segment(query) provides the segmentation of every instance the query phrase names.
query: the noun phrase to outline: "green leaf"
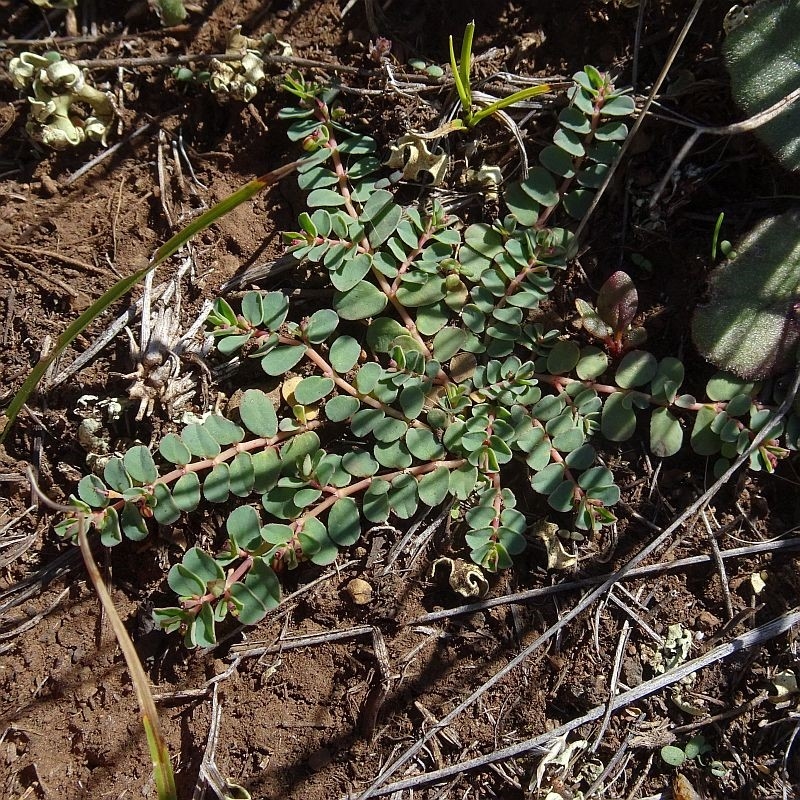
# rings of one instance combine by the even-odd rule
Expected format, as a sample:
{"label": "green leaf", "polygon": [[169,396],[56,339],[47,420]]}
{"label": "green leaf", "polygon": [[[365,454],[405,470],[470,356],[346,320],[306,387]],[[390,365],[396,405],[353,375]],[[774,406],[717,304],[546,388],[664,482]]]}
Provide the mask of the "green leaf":
{"label": "green leaf", "polygon": [[229,474],[229,466],[225,463],[216,464],[204,481],[203,486],[203,495],[209,502],[216,503],[224,503],[228,498],[230,489]]}
{"label": "green leaf", "polygon": [[242,421],[251,432],[260,437],[270,438],[276,435],[278,431],[278,424],[276,412],[271,400],[264,392],[254,389],[249,389],[242,395],[239,407],[240,416]]}
{"label": "green leaf", "polygon": [[539,214],[539,204],[528,195],[517,182],[508,187],[504,194],[504,200],[510,212],[518,221],[522,225],[526,227],[532,227],[537,222]]}
{"label": "green leaf", "polygon": [[555,181],[550,172],[541,167],[536,166],[530,169],[528,176],[525,180],[521,182],[520,187],[526,194],[542,206],[547,207],[553,206],[557,204],[559,200],[559,196]]}
{"label": "green leaf", "polygon": [[[264,611],[269,610],[278,606],[281,598],[280,584],[274,572],[268,563],[265,557],[256,557],[245,580],[245,586],[255,595]],[[242,620],[241,615],[239,620],[245,624],[250,624]]]}
{"label": "green leaf", "polygon": [[626,394],[615,392],[606,399],[601,416],[601,432],[608,440],[616,442],[625,441],[634,435],[636,425],[635,413],[625,405]]}
{"label": "green leaf", "polygon": [[319,449],[320,443],[319,435],[312,431],[306,431],[295,436],[286,444],[281,448],[281,458],[286,465],[293,465],[307,455],[311,455]]}
{"label": "green leaf", "polygon": [[231,492],[238,497],[246,497],[252,492],[255,481],[255,473],[251,454],[247,452],[243,452],[236,455],[230,465],[230,471],[229,475]]}
{"label": "green leaf", "polygon": [[445,454],[444,448],[433,433],[433,432],[426,428],[418,428],[410,427],[405,434],[405,441],[409,451],[413,456],[423,461],[430,461],[443,458]]}
{"label": "green leaf", "polygon": [[163,484],[156,484],[154,488],[154,495],[156,502],[153,512],[153,516],[158,523],[164,525],[171,525],[180,518],[181,512],[168,488]]}
{"label": "green leaf", "polygon": [[243,429],[230,420],[218,414],[211,414],[202,423],[204,427],[216,442],[221,445],[226,445],[240,442],[244,439],[245,433]]}
{"label": "green leaf", "polygon": [[190,647],[197,647],[208,648],[216,645],[215,628],[215,623],[212,608],[208,603],[204,603],[199,614],[195,618],[193,622],[190,626],[184,641]]}
{"label": "green leaf", "polygon": [[115,508],[112,506],[106,509],[101,523],[99,529],[101,544],[106,547],[112,547],[120,543],[122,539],[122,533],[120,527],[119,518]]}
{"label": "green leaf", "polygon": [[176,482],[172,490],[172,500],[176,508],[182,512],[190,512],[196,509],[199,504],[201,497],[199,477],[193,472],[181,476]]}
{"label": "green leaf", "polygon": [[252,463],[254,474],[254,483],[252,491],[258,494],[263,494],[272,488],[276,484],[280,474],[281,468],[281,463],[277,452],[273,447],[269,449],[255,453],[252,458]]}
{"label": "green leaf", "polygon": [[438,361],[443,362],[447,361],[455,355],[463,346],[467,339],[467,332],[462,329],[453,327],[444,327],[435,335],[432,342],[434,355]]}
{"label": "green leaf", "polygon": [[373,454],[378,462],[387,469],[406,469],[411,466],[413,459],[406,446],[402,440],[388,442],[381,442],[377,443],[373,450]]}
{"label": "green leaf", "polygon": [[186,446],[193,455],[204,458],[213,458],[221,452],[220,446],[202,425],[195,423],[191,423],[185,427],[181,433],[181,439]]}
{"label": "green leaf", "polygon": [[148,484],[154,482],[158,476],[158,471],[152,456],[147,447],[142,445],[138,445],[129,449],[124,456],[123,463],[126,470],[132,479],[142,484]]}
{"label": "green leaf", "polygon": [[472,494],[475,490],[478,480],[478,469],[469,464],[465,463],[450,473],[450,486],[449,490],[459,501],[466,501]]}
{"label": "green leaf", "polygon": [[350,336],[345,335],[337,337],[331,345],[329,355],[329,361],[334,370],[340,374],[344,374],[350,371],[358,361],[361,353],[361,345],[356,339]]}
{"label": "green leaf", "polygon": [[168,573],[167,580],[169,586],[180,598],[187,598],[205,595],[206,587],[205,582],[195,575],[182,563],[178,563],[173,566]]}
{"label": "green leaf", "polygon": [[343,206],[345,203],[345,199],[339,192],[325,188],[320,188],[312,191],[308,196],[306,200],[307,205],[312,208],[321,207],[328,207]]}
{"label": "green leaf", "polygon": [[573,164],[573,160],[569,153],[554,145],[549,145],[539,152],[539,160],[541,164],[556,175],[566,178],[573,178],[575,173]]}
{"label": "green leaf", "polygon": [[394,513],[401,519],[408,519],[413,516],[416,512],[418,505],[417,483],[415,477],[409,474],[401,474],[394,479],[391,483],[388,495],[389,503]]}
{"label": "green leaf", "polygon": [[81,500],[93,508],[105,508],[108,504],[107,488],[103,481],[97,476],[91,474],[83,477],[78,484],[78,494]]}
{"label": "green leaf", "polygon": [[294,389],[294,394],[296,401],[302,405],[311,405],[316,403],[333,391],[335,385],[333,379],[325,377],[315,376],[310,376],[301,380]]}
{"label": "green leaf", "polygon": [[680,767],[686,759],[685,752],[678,747],[673,745],[667,745],[662,747],[660,752],[662,760],[667,764],[674,767]]}
{"label": "green leaf", "polygon": [[560,127],[555,133],[553,137],[553,143],[571,156],[578,157],[585,155],[582,137],[569,130]]}
{"label": "green leaf", "polygon": [[563,206],[566,212],[574,219],[581,220],[588,211],[594,196],[593,192],[586,189],[575,189],[564,196],[563,201]]}
{"label": "green leaf", "polygon": [[655,456],[663,458],[671,456],[679,452],[683,441],[683,431],[679,421],[665,408],[658,408],[651,414],[650,439],[650,449]]}
{"label": "green leaf", "polygon": [[555,344],[548,355],[547,362],[547,371],[554,375],[564,375],[570,372],[579,362],[581,355],[580,349],[577,344],[569,340],[561,340]]}
{"label": "green leaf", "polygon": [[417,419],[421,413],[424,407],[426,399],[425,393],[419,385],[410,384],[403,387],[398,397],[398,401],[406,417],[411,420]]}
{"label": "green leaf", "polygon": [[612,98],[609,102],[604,103],[602,107],[602,114],[608,116],[628,116],[634,113],[635,109],[635,101],[630,95],[620,95]]}
{"label": "green leaf", "polygon": [[107,485],[112,489],[118,492],[122,492],[131,487],[132,483],[130,478],[124,467],[122,458],[117,457],[113,457],[105,464],[103,472],[103,477]]}
{"label": "green leaf", "polygon": [[234,509],[230,514],[226,522],[226,530],[229,537],[238,547],[248,551],[255,551],[262,542],[260,517],[256,509],[248,505],[243,505]]}
{"label": "green leaf", "polygon": [[320,344],[330,337],[337,329],[339,322],[339,318],[335,311],[328,309],[319,309],[309,318],[306,330],[306,335],[310,343],[315,344]]}
{"label": "green leaf", "polygon": [[[254,327],[258,327],[262,324],[264,317],[264,298],[261,292],[253,291],[249,291],[244,296],[242,300],[242,314],[249,324]],[[312,235],[317,235],[315,230]]]}
{"label": "green leaf", "polygon": [[709,380],[706,386],[706,395],[711,400],[719,402],[726,402],[741,394],[750,395],[754,388],[753,382],[747,382],[728,373],[722,372],[718,372]]}
{"label": "green leaf", "polygon": [[371,322],[367,330],[366,339],[368,345],[375,353],[388,353],[391,349],[393,341],[399,336],[408,332],[405,327],[395,320],[387,317],[378,317]]}
{"label": "green leaf", "polygon": [[360,401],[356,398],[344,395],[339,395],[328,400],[325,405],[325,414],[331,422],[341,422],[349,418],[359,410],[360,406]]}
{"label": "green leaf", "polygon": [[377,316],[384,310],[388,302],[386,295],[376,286],[363,280],[350,290],[343,293],[337,291],[334,295],[334,306],[340,317],[347,320],[359,320]]}
{"label": "green leaf", "polygon": [[188,464],[191,460],[191,453],[179,436],[173,433],[169,433],[163,437],[159,445],[159,452],[166,460],[174,464],[181,466]]}
{"label": "green leaf", "polygon": [[575,368],[577,376],[582,380],[593,380],[598,378],[606,371],[609,362],[608,357],[605,352],[594,346],[588,346],[581,349],[580,354],[580,358]]}
{"label": "green leaf", "polygon": [[658,369],[658,362],[650,352],[634,350],[625,354],[617,369],[615,380],[618,386],[628,389],[644,385],[652,380]]}
{"label": "green leaf", "polygon": [[549,495],[562,483],[564,471],[564,465],[557,463],[552,463],[534,475],[531,479],[531,485],[534,490],[541,494]]}
{"label": "green leaf", "polygon": [[408,308],[415,308],[430,305],[444,299],[447,293],[446,279],[437,277],[431,276],[421,284],[415,284],[408,282],[403,283],[397,290],[396,297],[401,304]]}
{"label": "green leaf", "polygon": [[364,494],[362,504],[362,512],[367,520],[376,524],[384,523],[388,517],[390,510],[388,498],[388,492],[390,487],[388,482],[382,479],[374,479]]}
{"label": "green leaf", "polygon": [[306,351],[306,347],[302,345],[279,345],[266,354],[261,361],[261,366],[265,373],[272,376],[283,376],[301,361],[304,356]]}
{"label": "green leaf", "polygon": [[361,532],[360,516],[357,504],[351,497],[339,498],[330,509],[327,523],[328,535],[339,546],[349,546],[353,544],[360,538]]}
{"label": "green leaf", "polygon": [[342,466],[347,472],[355,477],[363,478],[371,476],[377,472],[379,465],[367,451],[355,450],[344,454],[342,457]]}
{"label": "green leaf", "polygon": [[712,431],[711,426],[717,416],[717,412],[712,408],[705,406],[697,412],[690,438],[690,442],[693,450],[699,455],[704,456],[708,456],[716,454],[720,449],[720,438]]}
{"label": "green leaf", "polygon": [[450,470],[446,467],[442,466],[427,474],[422,476],[418,483],[418,491],[419,499],[426,505],[430,507],[436,507],[442,503],[450,492]]}

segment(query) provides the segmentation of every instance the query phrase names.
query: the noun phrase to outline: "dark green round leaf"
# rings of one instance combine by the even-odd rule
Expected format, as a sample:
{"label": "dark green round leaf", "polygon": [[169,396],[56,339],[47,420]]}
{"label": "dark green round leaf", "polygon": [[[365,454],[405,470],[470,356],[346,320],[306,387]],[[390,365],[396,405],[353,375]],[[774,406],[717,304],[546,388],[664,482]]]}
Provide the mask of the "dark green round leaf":
{"label": "dark green round leaf", "polygon": [[347,472],[355,477],[363,478],[371,476],[377,472],[379,465],[370,454],[364,451],[352,451],[342,456],[342,465]]}
{"label": "dark green round leaf", "polygon": [[153,510],[153,516],[158,523],[164,525],[171,525],[179,519],[181,514],[181,510],[175,502],[172,495],[167,487],[160,483],[155,485],[154,490],[154,496],[156,500],[156,504]]}
{"label": "dark green round leaf", "polygon": [[252,492],[255,481],[255,473],[251,454],[247,452],[243,452],[236,455],[230,465],[230,489],[233,494],[239,497],[246,497]]}
{"label": "dark green round leaf", "polygon": [[417,482],[413,475],[406,474],[401,474],[392,481],[388,494],[389,503],[394,513],[401,519],[408,519],[413,516],[416,512],[418,505]]}
{"label": "dark green round leaf", "polygon": [[450,470],[443,466],[421,477],[418,483],[418,489],[419,499],[425,504],[431,507],[436,507],[442,503],[450,492]]}
{"label": "dark green round leaf", "polygon": [[569,340],[561,340],[555,344],[548,355],[547,364],[547,371],[554,375],[564,375],[570,372],[579,362],[581,355],[580,349],[577,344]]}
{"label": "dark green round leaf", "polygon": [[422,428],[410,427],[405,435],[406,445],[413,456],[424,461],[429,461],[443,458],[445,454],[444,448],[433,433],[428,428]]}
{"label": "dark green round leaf", "polygon": [[407,329],[394,319],[383,317],[378,317],[372,321],[367,330],[366,339],[369,346],[375,353],[387,353],[391,350],[394,339],[403,334],[407,333]]}
{"label": "dark green round leaf", "polygon": [[605,352],[594,346],[588,346],[581,349],[580,354],[580,358],[576,366],[576,373],[581,380],[593,380],[601,376],[607,368],[609,362],[608,357]]}
{"label": "dark green round leaf", "polygon": [[539,152],[539,160],[541,164],[553,173],[561,177],[567,178],[571,178],[575,175],[572,156],[561,148],[553,145],[549,145]]}

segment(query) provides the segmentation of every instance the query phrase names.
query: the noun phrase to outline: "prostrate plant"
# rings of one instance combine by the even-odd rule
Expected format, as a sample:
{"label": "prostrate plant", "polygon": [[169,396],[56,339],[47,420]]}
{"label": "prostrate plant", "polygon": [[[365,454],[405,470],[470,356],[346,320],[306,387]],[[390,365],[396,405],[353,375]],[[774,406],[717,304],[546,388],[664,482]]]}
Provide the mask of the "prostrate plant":
{"label": "prostrate plant", "polygon": [[[636,290],[619,276],[601,294],[587,330],[608,344],[611,354],[536,322],[535,312],[550,293],[574,246],[569,230],[548,224],[562,215],[579,217],[628,133],[623,117],[633,111],[633,101],[593,67],[577,73],[551,145],[539,154],[540,165],[504,193],[510,214],[498,221],[464,226],[435,199],[404,208],[387,189],[374,139],[345,128],[329,94],[291,74],[284,86],[299,102],[280,113],[305,154],[296,171],[310,211],[300,213],[297,230],[284,234],[294,257],[330,285],[332,303],[304,317],[281,291],[247,292],[238,311],[221,298],[208,320],[221,356],[255,360],[279,384],[287,404],[277,409],[267,393],[248,388],[226,416],[214,414],[160,440],[159,464],[141,444],[106,463],[102,478],[89,474],[79,483],[75,515],[58,526],[65,536],[73,533],[79,517],[86,514],[107,546],[148,535],[147,518],[168,526],[206,502],[235,504],[226,521],[227,542],[214,554],[193,546],[167,576],[180,604],[155,612],[162,628],[183,630],[188,646],[209,646],[216,640],[215,626],[230,614],[246,624],[256,623],[280,600],[277,574],[305,560],[324,566],[359,539],[365,525],[412,518],[420,506],[461,508],[471,559],[489,571],[505,569],[526,546],[529,520],[517,507],[517,493],[526,483],[578,529],[594,531],[611,522],[620,491],[590,442],[598,432],[615,442],[634,436],[638,410],[652,407],[649,441],[656,456],[677,453],[685,438],[680,416],[695,415],[690,440],[697,452],[729,458],[743,451],[770,414],[756,400],[757,387],[721,377],[710,382],[706,404],[678,393],[684,377],[681,362],[634,349],[633,320]],[[770,469],[781,454],[777,429],[752,460],[753,467]]]}

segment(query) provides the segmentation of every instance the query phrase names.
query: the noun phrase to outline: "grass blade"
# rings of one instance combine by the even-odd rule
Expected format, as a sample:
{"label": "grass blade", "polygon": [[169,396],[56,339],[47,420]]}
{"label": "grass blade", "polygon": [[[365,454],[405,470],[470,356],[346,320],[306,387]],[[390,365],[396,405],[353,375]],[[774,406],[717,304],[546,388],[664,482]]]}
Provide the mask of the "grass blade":
{"label": "grass blade", "polygon": [[13,399],[0,422],[4,426],[0,433],[0,444],[4,441],[21,409],[38,385],[51,364],[88,326],[110,306],[146,277],[149,273],[176,252],[194,236],[244,202],[252,198],[255,194],[293,172],[301,162],[298,160],[282,166],[253,180],[206,211],[162,245],[146,266],[117,282],[75,320],[68,327],[58,338],[52,351],[38,361]]}

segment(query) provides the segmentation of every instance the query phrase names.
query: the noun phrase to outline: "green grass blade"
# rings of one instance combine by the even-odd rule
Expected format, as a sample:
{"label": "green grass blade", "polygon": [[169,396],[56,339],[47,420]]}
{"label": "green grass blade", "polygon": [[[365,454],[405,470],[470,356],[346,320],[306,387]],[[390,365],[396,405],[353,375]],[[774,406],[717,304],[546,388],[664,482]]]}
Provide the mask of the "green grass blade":
{"label": "green grass blade", "polygon": [[460,76],[466,95],[470,104],[467,109],[468,113],[471,113],[471,86],[470,77],[472,54],[472,49],[475,27],[474,20],[467,24],[462,42],[461,55],[461,59],[459,65]]}
{"label": "green grass blade", "polygon": [[13,399],[0,422],[5,424],[0,434],[0,444],[4,441],[21,409],[38,385],[51,364],[69,345],[80,334],[110,306],[146,277],[147,274],[176,252],[194,236],[266,187],[275,183],[295,170],[301,161],[295,161],[256,178],[206,211],[161,246],[147,265],[116,283],[75,320],[68,327],[58,338],[52,351],[38,361]]}
{"label": "green grass blade", "polygon": [[455,56],[453,37],[449,36],[449,53],[451,70],[457,93],[463,108],[465,116],[470,115],[471,105],[471,97],[467,92],[462,80],[459,70],[459,66],[456,61]]}
{"label": "green grass blade", "polygon": [[550,91],[551,87],[546,84],[536,86],[527,88],[514,93],[493,103],[481,109],[471,116],[468,124],[472,128],[481,121],[496,112],[512,105],[516,103]]}

